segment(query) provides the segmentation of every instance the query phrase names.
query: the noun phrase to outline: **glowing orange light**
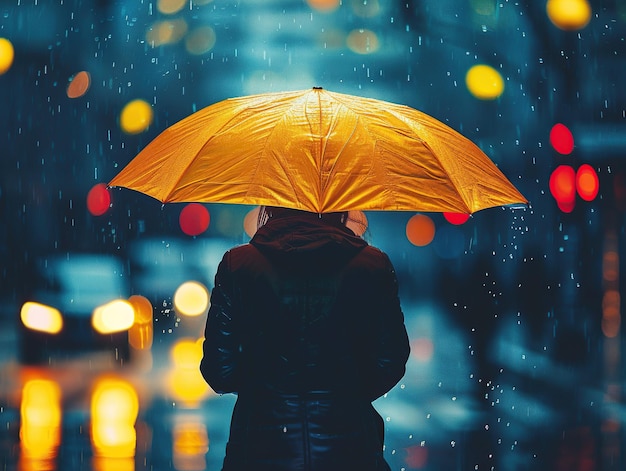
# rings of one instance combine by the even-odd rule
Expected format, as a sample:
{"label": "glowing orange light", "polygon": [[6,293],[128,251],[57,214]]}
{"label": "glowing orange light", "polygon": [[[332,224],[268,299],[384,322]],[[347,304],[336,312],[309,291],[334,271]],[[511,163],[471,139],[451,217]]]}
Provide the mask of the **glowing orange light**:
{"label": "glowing orange light", "polygon": [[465,78],[466,85],[471,94],[477,98],[483,100],[493,100],[499,97],[503,92],[505,87],[503,78],[497,70],[490,66],[482,64],[478,64],[471,67],[468,71]]}
{"label": "glowing orange light", "polygon": [[450,223],[456,225],[461,225],[465,223],[470,217],[470,215],[465,213],[458,213],[444,212],[443,215],[446,220]]}
{"label": "glowing orange light", "polygon": [[134,425],[138,415],[139,403],[136,392],[132,385],[125,380],[104,377],[99,379],[94,388],[91,401],[91,438],[95,455],[116,458],[134,457],[136,445],[136,431]]}
{"label": "glowing orange light", "polygon": [[356,29],[349,33],[346,40],[348,48],[353,52],[364,55],[376,52],[380,47],[378,37],[375,32],[364,29]]}
{"label": "glowing orange light", "polygon": [[564,155],[568,155],[573,151],[574,147],[574,140],[573,135],[567,126],[561,123],[556,123],[552,128],[550,132],[550,142],[554,149],[559,153]]}
{"label": "glowing orange light", "polygon": [[173,463],[176,470],[183,471],[202,471],[206,469],[206,454],[209,450],[209,439],[205,425],[199,421],[192,421],[175,423],[173,431]]}
{"label": "glowing orange light", "polygon": [[135,311],[132,305],[127,300],[117,299],[95,308],[92,314],[92,324],[95,330],[100,333],[106,334],[124,331],[130,329],[134,322]]}
{"label": "glowing orange light", "polygon": [[11,67],[13,63],[14,57],[14,48],[12,44],[8,39],[4,38],[0,38],[0,75],[6,73]]}
{"label": "glowing orange light", "polygon": [[574,209],[576,192],[575,173],[574,169],[568,165],[560,165],[551,173],[549,184],[550,191],[560,209],[564,212],[570,212]]}
{"label": "glowing orange light", "polygon": [[307,0],[307,4],[312,8],[319,11],[324,12],[330,12],[336,10],[340,4],[340,0]]}
{"label": "glowing orange light", "polygon": [[60,332],[63,327],[63,319],[60,311],[50,306],[34,302],[25,302],[22,307],[20,313],[21,320],[24,326],[33,330],[55,334]]}
{"label": "glowing orange light", "polygon": [[183,208],[179,216],[179,224],[182,231],[189,236],[196,236],[204,232],[208,229],[210,222],[210,214],[206,207],[198,203],[190,203]]}
{"label": "glowing orange light", "polygon": [[599,191],[599,179],[595,170],[588,164],[581,165],[576,173],[576,186],[579,196],[586,201],[592,201],[597,195]]}
{"label": "glowing orange light", "polygon": [[93,186],[88,193],[87,198],[87,208],[90,213],[95,216],[100,216],[104,214],[109,210],[111,202],[111,196],[105,183],[100,183]]}
{"label": "glowing orange light", "polygon": [[153,118],[153,111],[151,106],[146,101],[139,99],[128,102],[124,107],[120,115],[120,126],[123,131],[128,134],[137,134],[146,130],[152,122]]}
{"label": "glowing orange light", "polygon": [[425,246],[431,243],[435,235],[435,225],[432,219],[428,216],[420,214],[416,214],[409,219],[406,226],[406,235],[408,239],[413,245],[420,246]]}
{"label": "glowing orange light", "polygon": [[155,22],[146,33],[146,40],[152,47],[156,47],[167,44],[171,44],[179,41],[184,37],[188,30],[187,22],[183,19],[175,19],[169,20]]}
{"label": "glowing orange light", "polygon": [[148,349],[152,346],[153,338],[153,307],[150,301],[142,295],[133,295],[128,300],[134,310],[135,315],[133,324],[129,331],[129,342],[132,347],[136,349]]}
{"label": "glowing orange light", "polygon": [[85,71],[80,71],[72,78],[66,90],[66,93],[69,98],[77,98],[83,96],[88,90],[90,86],[91,79],[89,73]]}
{"label": "glowing orange light", "polygon": [[548,0],[546,6],[546,11],[549,18],[552,23],[559,28],[565,30],[579,30],[585,27],[591,19],[592,11],[590,4],[587,0]]}
{"label": "glowing orange light", "polygon": [[61,434],[61,391],[57,383],[43,379],[33,379],[26,382],[23,388],[20,410],[21,421],[20,426],[20,443],[23,456],[29,459],[53,459],[57,452]]}

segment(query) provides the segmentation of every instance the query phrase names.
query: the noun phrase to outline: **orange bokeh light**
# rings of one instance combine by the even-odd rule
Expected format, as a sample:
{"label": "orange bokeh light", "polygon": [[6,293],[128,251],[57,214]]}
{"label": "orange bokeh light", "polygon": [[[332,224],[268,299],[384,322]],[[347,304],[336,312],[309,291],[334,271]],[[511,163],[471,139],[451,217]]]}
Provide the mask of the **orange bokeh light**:
{"label": "orange bokeh light", "polygon": [[85,71],[80,71],[72,78],[66,90],[66,93],[69,98],[77,98],[83,96],[88,90],[90,86],[91,81],[90,74]]}
{"label": "orange bokeh light", "polygon": [[568,165],[559,165],[552,173],[550,177],[549,184],[550,191],[560,209],[564,212],[570,212],[574,209],[576,192],[576,174],[573,168]]}
{"label": "orange bokeh light", "polygon": [[409,219],[406,226],[406,234],[407,238],[413,245],[420,246],[425,246],[431,243],[435,235],[435,225],[432,219],[428,216],[420,214],[416,214]]}
{"label": "orange bokeh light", "polygon": [[599,179],[595,170],[588,164],[581,165],[576,173],[576,186],[579,196],[586,201],[592,201],[597,195],[599,191]]}

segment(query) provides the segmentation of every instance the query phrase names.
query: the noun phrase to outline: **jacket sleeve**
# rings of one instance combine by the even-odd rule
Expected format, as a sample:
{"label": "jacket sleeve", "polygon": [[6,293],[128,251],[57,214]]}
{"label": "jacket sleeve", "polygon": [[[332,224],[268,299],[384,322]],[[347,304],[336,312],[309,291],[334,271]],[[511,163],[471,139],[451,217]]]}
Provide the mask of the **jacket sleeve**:
{"label": "jacket sleeve", "polygon": [[229,266],[230,252],[227,252],[220,263],[216,272],[214,287],[211,294],[211,302],[205,329],[205,339],[203,345],[203,357],[200,364],[200,370],[204,378],[212,389],[219,394],[239,391],[240,385],[239,380],[241,373],[238,367],[241,361],[241,356],[240,319],[237,311],[232,273]]}
{"label": "jacket sleeve", "polygon": [[387,255],[383,254],[385,261],[385,267],[377,294],[377,300],[375,304],[374,317],[372,325],[371,347],[369,351],[369,371],[365,379],[365,388],[372,401],[382,396],[395,386],[405,374],[406,366],[410,352],[409,340],[404,321],[404,315],[402,311],[398,294],[398,285],[395,271]]}

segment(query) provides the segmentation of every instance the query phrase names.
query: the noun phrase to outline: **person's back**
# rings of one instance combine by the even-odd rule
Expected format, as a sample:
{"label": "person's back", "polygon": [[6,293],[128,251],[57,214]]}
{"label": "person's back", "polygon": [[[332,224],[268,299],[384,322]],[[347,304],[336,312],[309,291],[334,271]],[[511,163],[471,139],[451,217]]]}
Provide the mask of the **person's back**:
{"label": "person's back", "polygon": [[389,469],[382,457],[383,422],[371,405],[372,401],[386,392],[402,377],[408,354],[408,342],[398,299],[395,276],[388,258],[343,227],[307,213],[287,211],[261,228],[249,244],[235,248],[225,255],[216,277],[207,324],[201,372],[216,392],[234,392],[238,394],[224,466],[225,470],[277,470]]}

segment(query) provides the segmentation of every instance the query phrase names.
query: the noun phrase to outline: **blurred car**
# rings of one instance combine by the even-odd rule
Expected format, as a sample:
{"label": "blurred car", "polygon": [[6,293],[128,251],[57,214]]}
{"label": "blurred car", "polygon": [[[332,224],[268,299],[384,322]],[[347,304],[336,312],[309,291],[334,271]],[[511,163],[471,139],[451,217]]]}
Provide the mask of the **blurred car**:
{"label": "blurred car", "polygon": [[20,309],[19,336],[19,360],[24,363],[40,363],[54,357],[68,358],[80,352],[106,350],[111,351],[118,362],[125,362],[129,356],[128,330],[134,322],[134,309],[127,300],[130,290],[123,262],[116,257],[96,254],[71,254],[56,255],[43,258],[37,261],[30,278],[28,294]]}

